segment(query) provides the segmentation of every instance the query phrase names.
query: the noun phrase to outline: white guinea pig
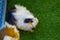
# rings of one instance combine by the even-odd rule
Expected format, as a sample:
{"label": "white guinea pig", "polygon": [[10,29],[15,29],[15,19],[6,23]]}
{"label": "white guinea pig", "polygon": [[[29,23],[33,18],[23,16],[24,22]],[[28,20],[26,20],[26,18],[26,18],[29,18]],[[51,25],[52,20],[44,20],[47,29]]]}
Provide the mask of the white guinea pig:
{"label": "white guinea pig", "polygon": [[[38,23],[38,19],[35,17],[34,16],[30,11],[26,9],[26,7],[19,5],[15,5],[15,9],[11,10],[10,15],[11,13],[10,18],[11,19],[9,19],[12,24],[13,22],[15,26],[16,25],[17,28],[22,30],[29,31],[33,32],[32,28],[35,28]],[[8,14],[9,14],[9,13],[8,12]],[[12,22],[11,21],[12,19]]]}

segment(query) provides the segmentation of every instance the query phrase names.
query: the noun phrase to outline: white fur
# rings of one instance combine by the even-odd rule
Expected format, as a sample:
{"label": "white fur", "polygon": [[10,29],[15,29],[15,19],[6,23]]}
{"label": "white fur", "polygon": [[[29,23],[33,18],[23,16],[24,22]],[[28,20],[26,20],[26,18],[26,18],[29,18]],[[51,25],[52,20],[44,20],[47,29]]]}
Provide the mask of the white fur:
{"label": "white fur", "polygon": [[17,39],[6,35],[3,39],[4,40],[17,40]]}
{"label": "white fur", "polygon": [[5,36],[3,40],[11,40],[11,37],[9,36]]}
{"label": "white fur", "polygon": [[[15,5],[16,9],[16,12],[15,12],[11,14],[15,17],[16,21],[17,19],[16,24],[20,30],[22,28],[24,30],[29,30],[33,28],[37,25],[38,21],[37,23],[38,19],[34,17],[34,16],[30,11],[26,9],[26,7],[18,5]],[[24,23],[24,19],[26,19],[27,18],[32,18],[33,20],[33,21],[32,25],[27,24],[29,23]]]}

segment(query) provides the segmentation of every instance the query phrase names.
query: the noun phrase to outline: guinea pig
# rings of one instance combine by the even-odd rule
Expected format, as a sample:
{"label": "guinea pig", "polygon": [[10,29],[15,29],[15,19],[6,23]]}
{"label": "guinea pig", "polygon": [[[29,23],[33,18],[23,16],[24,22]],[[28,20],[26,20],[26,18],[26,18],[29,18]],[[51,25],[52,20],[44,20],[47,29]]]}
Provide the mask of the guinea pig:
{"label": "guinea pig", "polygon": [[21,30],[29,31],[33,32],[34,31],[33,28],[35,28],[38,23],[38,19],[33,15],[34,14],[29,11],[29,9],[28,11],[26,7],[19,5],[15,5],[15,7],[11,9],[8,13],[8,18],[7,22],[11,24],[16,25],[17,28]]}

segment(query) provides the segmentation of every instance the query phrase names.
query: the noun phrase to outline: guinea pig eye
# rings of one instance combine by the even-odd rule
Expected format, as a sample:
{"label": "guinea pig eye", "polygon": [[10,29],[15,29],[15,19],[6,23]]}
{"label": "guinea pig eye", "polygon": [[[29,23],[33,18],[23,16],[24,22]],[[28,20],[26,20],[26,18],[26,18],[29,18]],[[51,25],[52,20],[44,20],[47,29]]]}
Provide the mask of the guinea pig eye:
{"label": "guinea pig eye", "polygon": [[28,18],[24,20],[24,24],[25,23],[33,22],[33,20],[29,18]]}

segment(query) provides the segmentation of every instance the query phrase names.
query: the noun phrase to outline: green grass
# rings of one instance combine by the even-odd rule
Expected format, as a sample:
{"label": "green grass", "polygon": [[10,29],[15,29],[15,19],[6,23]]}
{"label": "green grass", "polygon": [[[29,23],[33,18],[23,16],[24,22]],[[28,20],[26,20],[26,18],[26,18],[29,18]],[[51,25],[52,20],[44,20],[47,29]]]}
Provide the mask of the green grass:
{"label": "green grass", "polygon": [[8,1],[7,5],[8,4],[7,8],[9,9],[15,5],[16,4],[20,4],[26,7],[27,7],[27,9],[31,11],[39,20],[39,22],[36,28],[35,27],[35,32],[31,33],[30,32],[20,31],[21,36],[20,34],[21,38],[19,39],[24,40],[60,40],[60,0],[8,0]]}

